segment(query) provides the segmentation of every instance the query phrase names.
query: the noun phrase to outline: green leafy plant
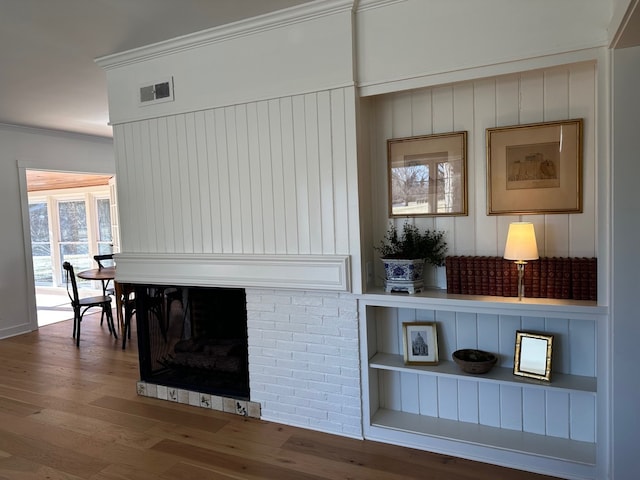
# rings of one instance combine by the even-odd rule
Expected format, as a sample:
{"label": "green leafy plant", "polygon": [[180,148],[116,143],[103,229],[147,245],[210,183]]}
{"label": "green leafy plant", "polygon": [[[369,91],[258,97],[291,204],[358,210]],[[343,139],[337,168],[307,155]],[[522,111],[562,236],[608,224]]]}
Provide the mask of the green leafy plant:
{"label": "green leafy plant", "polygon": [[400,233],[396,226],[392,224],[387,231],[384,238],[378,247],[374,247],[384,259],[424,259],[426,263],[436,266],[444,266],[447,249],[447,244],[444,239],[446,232],[426,229],[422,231],[414,225],[405,222]]}

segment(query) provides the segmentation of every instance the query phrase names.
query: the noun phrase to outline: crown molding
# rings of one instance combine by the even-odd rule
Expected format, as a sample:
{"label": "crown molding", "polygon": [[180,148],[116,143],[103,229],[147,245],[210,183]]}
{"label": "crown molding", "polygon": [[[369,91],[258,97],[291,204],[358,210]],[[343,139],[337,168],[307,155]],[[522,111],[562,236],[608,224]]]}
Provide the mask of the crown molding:
{"label": "crown molding", "polygon": [[140,62],[216,43],[227,41],[235,38],[254,35],[262,32],[345,12],[352,11],[354,0],[323,0],[301,5],[201,31],[119,53],[112,54],[100,57],[94,60],[98,65],[106,70]]}

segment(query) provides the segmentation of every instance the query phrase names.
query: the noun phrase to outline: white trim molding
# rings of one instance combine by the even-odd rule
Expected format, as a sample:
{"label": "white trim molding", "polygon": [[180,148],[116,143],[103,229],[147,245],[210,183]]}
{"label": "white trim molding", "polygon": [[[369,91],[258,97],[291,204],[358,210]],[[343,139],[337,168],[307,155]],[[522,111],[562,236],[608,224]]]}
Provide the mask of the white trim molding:
{"label": "white trim molding", "polygon": [[120,253],[116,255],[117,268],[116,281],[123,283],[138,283],[166,285],[277,288],[350,292],[350,256],[340,255],[244,255]]}

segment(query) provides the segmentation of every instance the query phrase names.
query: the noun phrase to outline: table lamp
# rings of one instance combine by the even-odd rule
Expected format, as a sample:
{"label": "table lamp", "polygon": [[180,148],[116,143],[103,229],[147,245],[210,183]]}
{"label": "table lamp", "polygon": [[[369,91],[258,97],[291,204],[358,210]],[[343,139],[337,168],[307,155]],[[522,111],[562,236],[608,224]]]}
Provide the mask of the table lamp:
{"label": "table lamp", "polygon": [[509,228],[503,258],[509,260],[514,260],[518,270],[518,295],[520,302],[524,294],[524,270],[527,260],[535,260],[539,258],[534,228],[533,224],[529,222],[513,222],[509,226]]}

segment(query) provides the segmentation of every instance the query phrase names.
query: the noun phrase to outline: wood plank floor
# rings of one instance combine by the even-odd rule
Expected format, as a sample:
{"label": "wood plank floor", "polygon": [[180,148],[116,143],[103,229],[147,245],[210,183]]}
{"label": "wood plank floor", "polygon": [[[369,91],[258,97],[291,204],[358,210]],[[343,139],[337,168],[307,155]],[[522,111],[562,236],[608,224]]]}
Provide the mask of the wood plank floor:
{"label": "wood plank floor", "polygon": [[214,480],[240,479],[317,480],[323,479],[380,480],[424,479],[430,480],[511,479],[526,480],[550,478],[538,475],[411,449],[345,438],[248,418],[137,396],[136,385],[138,374],[136,339],[123,351],[94,316],[87,316],[84,321],[80,348],[76,348],[71,337],[71,321],[44,326],[38,331],[0,341],[0,479],[17,480],[43,479],[60,480]]}

